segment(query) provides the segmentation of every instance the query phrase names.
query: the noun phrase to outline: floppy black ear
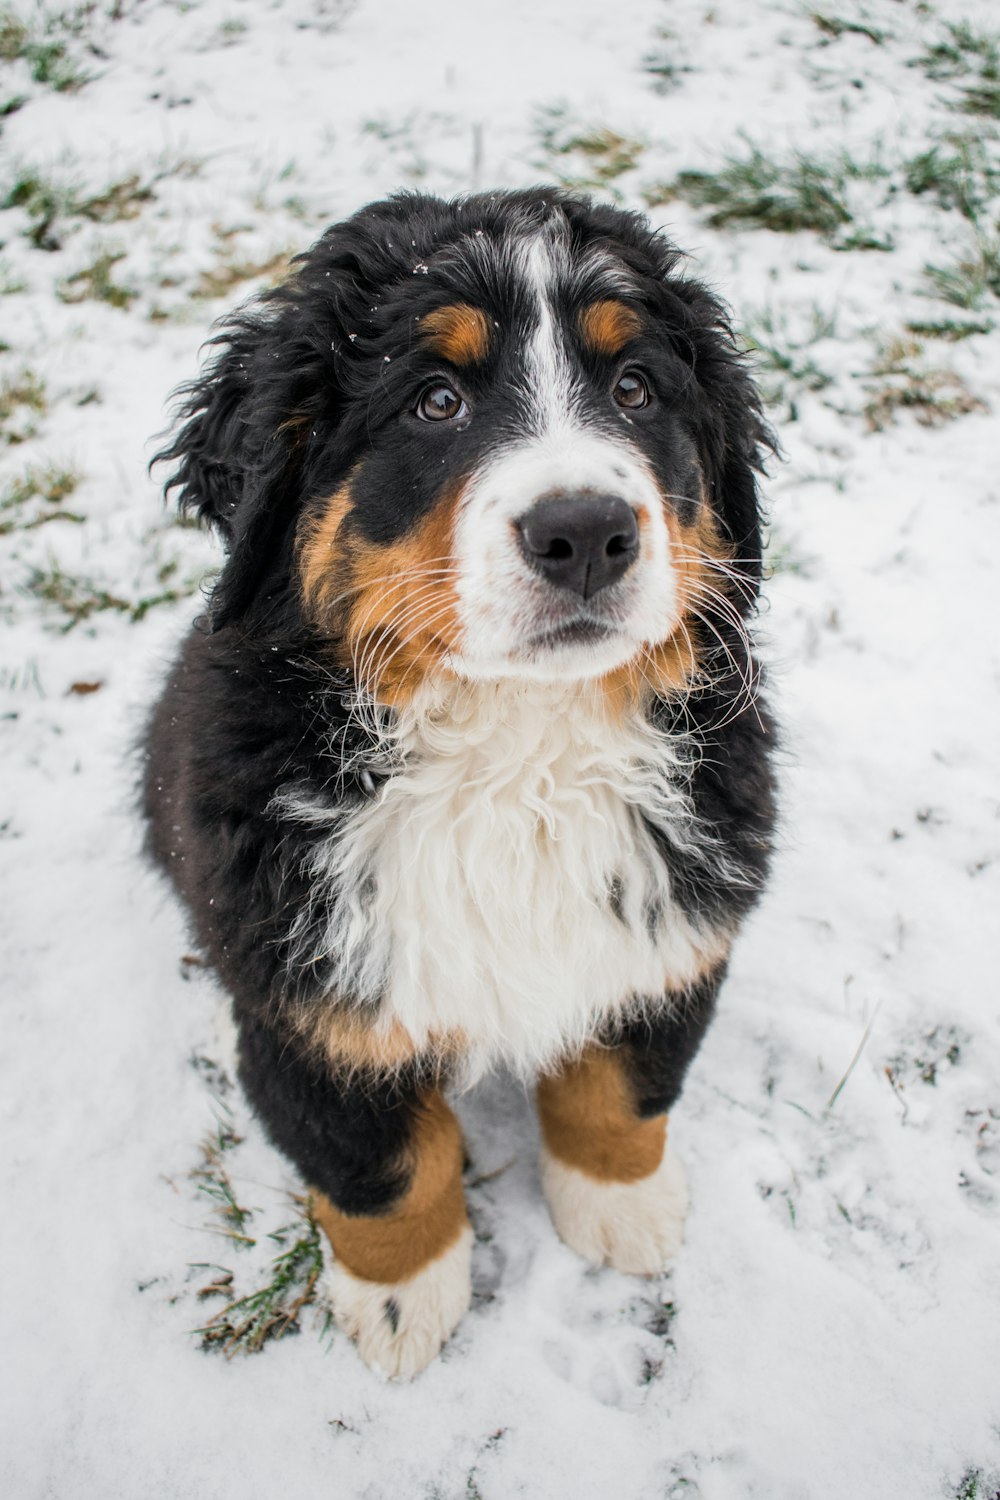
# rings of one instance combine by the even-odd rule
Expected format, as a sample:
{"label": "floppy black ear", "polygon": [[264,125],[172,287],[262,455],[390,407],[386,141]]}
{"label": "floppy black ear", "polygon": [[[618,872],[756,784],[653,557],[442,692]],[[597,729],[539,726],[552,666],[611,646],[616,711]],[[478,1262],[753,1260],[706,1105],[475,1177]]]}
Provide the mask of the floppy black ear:
{"label": "floppy black ear", "polygon": [[245,434],[244,425],[253,351],[247,330],[238,342],[221,335],[211,342],[226,345],[211,361],[199,379],[182,388],[184,399],[177,415],[184,421],[169,446],[158,453],[153,462],[177,461],[178,465],[165,484],[165,495],[177,489],[177,506],[183,514],[194,512],[200,520],[211,522],[228,544],[232,541],[235,515],[244,491]]}
{"label": "floppy black ear", "polygon": [[779,453],[777,441],[764,418],[760,394],[735,339],[726,307],[701,283],[682,280],[674,287],[688,311],[683,339],[702,398],[692,412],[699,448],[714,510],[733,549],[733,564],[747,581],[736,602],[741,610],[750,610],[758,594],[762,570],[762,519],[757,479],[763,471],[767,457]]}
{"label": "floppy black ear", "polygon": [[777,442],[763,418],[759,393],[734,346],[726,350],[725,365],[718,388],[717,406],[703,446],[712,498],[734,550],[733,560],[749,583],[747,604],[757,597],[762,573],[762,520],[757,481],[768,455],[777,452]]}
{"label": "floppy black ear", "polygon": [[221,536],[229,554],[209,600],[209,618],[212,631],[237,620],[283,587],[300,487],[303,437],[310,429],[318,382],[312,379],[314,358],[289,359],[292,337],[281,337],[281,318],[262,308],[236,312],[212,343],[218,350],[197,380],[186,386],[178,413],[181,423],[170,444],[152,460],[177,463],[166,483],[165,494],[176,491],[179,509],[211,524]]}

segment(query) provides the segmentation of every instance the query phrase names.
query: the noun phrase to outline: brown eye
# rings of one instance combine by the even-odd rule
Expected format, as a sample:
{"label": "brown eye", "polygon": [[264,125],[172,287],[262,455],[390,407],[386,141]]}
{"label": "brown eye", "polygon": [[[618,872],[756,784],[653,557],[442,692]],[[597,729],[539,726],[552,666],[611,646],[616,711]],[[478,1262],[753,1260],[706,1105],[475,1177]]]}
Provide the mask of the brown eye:
{"label": "brown eye", "polygon": [[627,371],[619,379],[612,392],[613,398],[618,405],[627,409],[638,409],[646,406],[650,399],[649,389],[645,381],[637,372]]}
{"label": "brown eye", "polygon": [[441,383],[430,387],[421,395],[416,408],[416,414],[425,421],[435,422],[453,420],[466,414],[467,409],[465,401],[447,384]]}

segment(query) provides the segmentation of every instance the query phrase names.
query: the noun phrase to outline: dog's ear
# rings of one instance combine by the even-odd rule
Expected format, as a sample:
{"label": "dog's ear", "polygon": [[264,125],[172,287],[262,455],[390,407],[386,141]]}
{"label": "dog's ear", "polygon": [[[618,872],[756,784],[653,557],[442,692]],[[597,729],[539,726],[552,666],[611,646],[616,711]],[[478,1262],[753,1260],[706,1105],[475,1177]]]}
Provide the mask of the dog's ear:
{"label": "dog's ear", "polygon": [[768,456],[777,452],[777,442],[763,418],[760,395],[734,344],[726,349],[716,386],[717,404],[705,431],[702,448],[711,496],[734,551],[733,561],[751,586],[748,605],[757,597],[762,573],[762,521],[758,482]]}
{"label": "dog's ear", "polygon": [[245,446],[242,414],[250,383],[249,365],[253,359],[247,336],[235,343],[221,334],[212,344],[227,346],[213,357],[199,378],[182,389],[183,401],[177,413],[184,423],[174,435],[171,444],[157,454],[154,463],[177,460],[178,466],[165,484],[165,494],[175,491],[178,508],[184,514],[193,513],[216,528],[228,544],[232,540],[234,517],[243,493],[242,453]]}
{"label": "dog's ear", "polygon": [[314,378],[315,350],[304,348],[293,358],[294,333],[285,327],[285,308],[265,303],[236,313],[212,342],[216,350],[199,378],[183,389],[178,428],[171,441],[152,461],[177,464],[165,485],[165,493],[176,492],[178,509],[210,524],[223,538],[228,555],[209,602],[209,621],[213,632],[239,619],[281,587],[299,497],[304,441],[310,430],[320,382]]}
{"label": "dog's ear", "polygon": [[763,415],[760,394],[735,339],[726,307],[699,282],[681,281],[673,286],[686,311],[680,347],[685,348],[701,398],[692,408],[692,417],[712,505],[733,550],[732,561],[747,582],[739,591],[738,607],[750,610],[758,594],[762,570],[762,516],[757,482],[768,457],[779,453],[777,442]]}

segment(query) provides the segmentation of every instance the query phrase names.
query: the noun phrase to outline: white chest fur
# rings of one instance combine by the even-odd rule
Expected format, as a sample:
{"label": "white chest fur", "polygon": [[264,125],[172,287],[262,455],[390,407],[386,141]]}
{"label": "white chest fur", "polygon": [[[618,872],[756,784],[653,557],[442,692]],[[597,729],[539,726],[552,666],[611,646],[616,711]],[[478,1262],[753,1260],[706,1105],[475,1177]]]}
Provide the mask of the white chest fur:
{"label": "white chest fur", "polygon": [[454,684],[402,715],[392,734],[394,770],[369,803],[346,813],[321,808],[293,794],[280,799],[284,811],[318,828],[308,957],[316,957],[317,915],[322,955],[333,964],[336,990],[361,1002],[380,1001],[383,1024],[401,1023],[419,1045],[433,1035],[460,1033],[468,1045],[472,1077],[499,1056],[523,1072],[535,1071],[584,1041],[604,1019],[642,997],[656,999],[668,988],[683,988],[721,954],[721,935],[697,929],[672,900],[669,873],[652,840],[644,816],[681,846],[695,843],[678,749],[640,720],[615,721],[595,689],[509,684]]}

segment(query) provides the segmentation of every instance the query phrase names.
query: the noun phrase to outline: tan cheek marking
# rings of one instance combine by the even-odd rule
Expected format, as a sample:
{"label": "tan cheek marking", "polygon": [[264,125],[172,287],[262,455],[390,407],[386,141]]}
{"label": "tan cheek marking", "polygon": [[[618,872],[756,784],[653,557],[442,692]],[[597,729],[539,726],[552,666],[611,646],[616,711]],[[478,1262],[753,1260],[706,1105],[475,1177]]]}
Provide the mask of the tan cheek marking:
{"label": "tan cheek marking", "polygon": [[308,617],[316,624],[332,614],[334,601],[342,590],[346,563],[339,537],[340,528],[351,507],[351,481],[349,480],[330,496],[320,514],[306,523],[298,539],[298,567],[302,601]]}
{"label": "tan cheek marking", "polygon": [[313,1214],[331,1242],[335,1255],[353,1275],[384,1284],[404,1283],[451,1247],[468,1223],[462,1186],[463,1144],[458,1120],[438,1092],[431,1092],[422,1099],[407,1154],[408,1185],[406,1191],[388,1213],[373,1216],[343,1214],[323,1194],[313,1194]]}
{"label": "tan cheek marking", "polygon": [[418,330],[427,338],[427,347],[439,354],[451,364],[461,366],[482,362],[488,354],[490,339],[490,322],[484,312],[467,304],[456,304],[438,309],[421,319]]}
{"label": "tan cheek marking", "polygon": [[583,311],[580,317],[580,326],[585,345],[595,353],[605,356],[613,356],[640,333],[642,328],[641,320],[637,313],[626,305],[616,300],[607,300],[594,303]]}
{"label": "tan cheek marking", "polygon": [[398,543],[382,546],[363,541],[343,529],[351,510],[358,471],[329,498],[319,515],[306,522],[298,540],[298,569],[304,609],[310,621],[339,643],[342,663],[361,669],[366,685],[381,701],[398,707],[409,698],[428,674],[441,668],[444,657],[458,646],[461,629],[454,571],[454,526],[462,488],[444,493],[428,516]]}
{"label": "tan cheek marking", "polygon": [[666,1144],[667,1115],[643,1119],[638,1116],[620,1057],[613,1051],[591,1046],[576,1061],[539,1081],[537,1096],[539,1117],[545,1146],[558,1160],[601,1182],[633,1183],[652,1174],[660,1164]]}
{"label": "tan cheek marking", "polygon": [[360,671],[365,686],[382,702],[398,707],[409,699],[428,675],[441,668],[446,655],[459,647],[461,628],[454,572],[454,526],[462,489],[443,495],[432,511],[407,537],[385,548],[366,543],[353,544],[349,558],[352,590],[345,638],[351,660]]}
{"label": "tan cheek marking", "polygon": [[729,562],[732,553],[718,533],[712,512],[704,502],[693,524],[682,526],[669,502],[664,501],[664,516],[670,543],[670,563],[675,573],[678,591],[679,623],[668,638],[647,648],[641,658],[626,663],[602,680],[607,699],[617,712],[631,712],[651,691],[664,697],[685,690],[699,672],[701,665],[693,649],[694,636],[692,611],[707,587],[719,587],[721,581],[711,562]]}

